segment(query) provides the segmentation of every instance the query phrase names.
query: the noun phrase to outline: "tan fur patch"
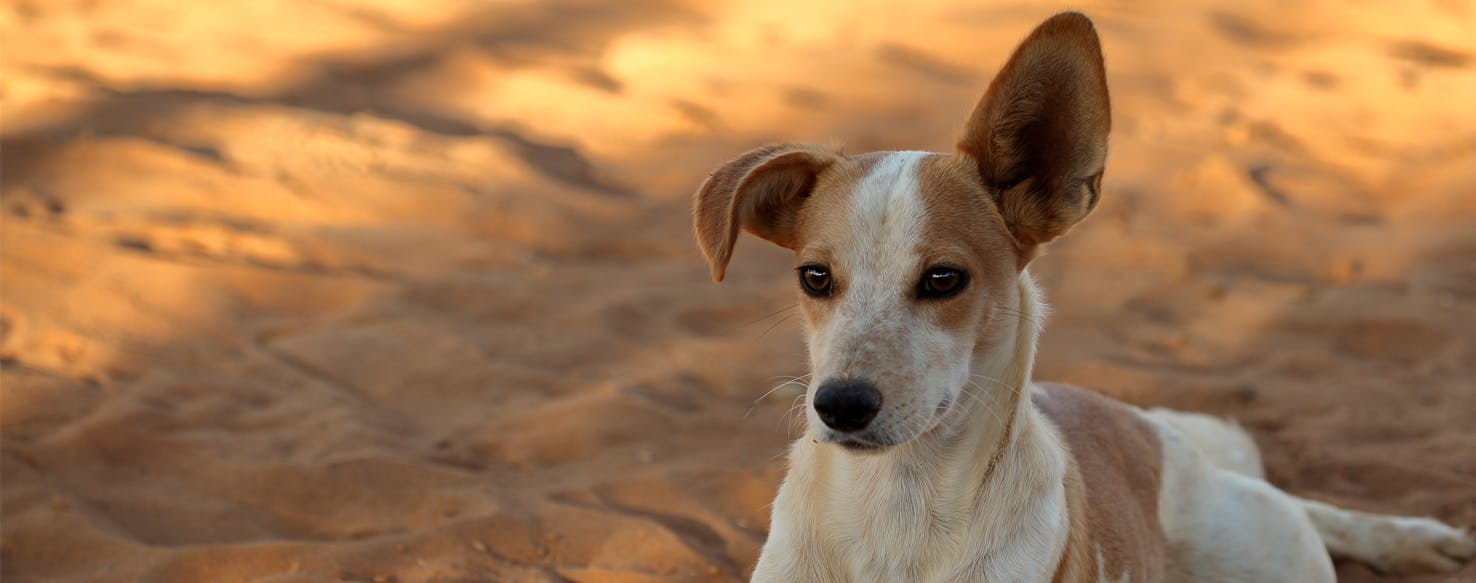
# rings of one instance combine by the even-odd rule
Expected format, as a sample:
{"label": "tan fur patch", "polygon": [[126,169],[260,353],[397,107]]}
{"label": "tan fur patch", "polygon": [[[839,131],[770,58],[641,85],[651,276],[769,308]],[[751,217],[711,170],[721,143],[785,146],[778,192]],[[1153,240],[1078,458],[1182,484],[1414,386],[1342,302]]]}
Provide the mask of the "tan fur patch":
{"label": "tan fur patch", "polygon": [[1160,581],[1166,576],[1167,552],[1165,536],[1158,519],[1158,501],[1162,470],[1162,455],[1155,429],[1133,409],[1090,391],[1059,384],[1041,383],[1033,396],[1034,405],[1055,425],[1072,457],[1076,478],[1067,480],[1068,507],[1073,527],[1060,569],[1080,573],[1091,573],[1100,560],[1100,578],[1115,581],[1127,574],[1127,581]]}
{"label": "tan fur patch", "polygon": [[983,187],[970,161],[958,156],[935,155],[925,159],[920,164],[918,182],[928,218],[920,242],[923,265],[953,265],[968,272],[974,289],[965,291],[978,301],[947,301],[925,307],[936,311],[935,320],[946,329],[955,330],[971,326],[981,337],[989,332],[988,322],[997,315],[994,302],[1005,296],[1016,277],[1014,260],[1018,249],[993,201]]}
{"label": "tan fur patch", "polygon": [[[832,250],[816,248],[814,242],[844,240],[843,232],[850,227],[843,219],[849,212],[857,185],[887,152],[877,152],[853,156],[847,156],[828,168],[809,196],[797,217],[795,249],[827,254]],[[830,263],[822,258],[811,255],[797,260]]]}
{"label": "tan fur patch", "polygon": [[1037,246],[1055,239],[1088,214],[1098,201],[1110,127],[1110,106],[1100,45],[1091,21],[1079,13],[1064,13],[1047,20],[1022,42],[990,86],[972,114],[957,145],[958,151],[976,162],[981,179],[993,195],[1012,234],[1021,244],[1021,266],[1033,256]]}
{"label": "tan fur patch", "polygon": [[796,219],[805,198],[815,186],[821,173],[841,157],[838,149],[819,146],[794,144],[772,144],[751,151],[725,164],[709,176],[695,195],[694,228],[699,246],[709,264],[713,281],[722,281],[740,229],[784,247],[794,248]]}
{"label": "tan fur patch", "polygon": [[1068,467],[1064,482],[1069,525],[1068,538],[1060,562],[1052,579],[1053,583],[1095,582],[1101,580],[1096,559],[1093,553],[1094,547],[1091,537],[1092,532],[1087,517],[1085,489],[1080,470],[1074,458],[1068,457]]}

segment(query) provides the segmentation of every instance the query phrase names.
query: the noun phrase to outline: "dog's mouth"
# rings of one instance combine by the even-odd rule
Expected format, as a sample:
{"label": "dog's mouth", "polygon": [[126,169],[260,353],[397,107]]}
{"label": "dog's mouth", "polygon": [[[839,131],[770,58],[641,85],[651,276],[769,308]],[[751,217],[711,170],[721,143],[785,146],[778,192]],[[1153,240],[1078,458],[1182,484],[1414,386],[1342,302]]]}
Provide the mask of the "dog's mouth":
{"label": "dog's mouth", "polygon": [[951,394],[945,394],[934,409],[934,419],[939,419],[943,417],[951,410],[955,400]]}
{"label": "dog's mouth", "polygon": [[892,444],[863,439],[855,436],[843,436],[833,442],[849,451],[857,453],[872,453],[879,452],[891,446]]}

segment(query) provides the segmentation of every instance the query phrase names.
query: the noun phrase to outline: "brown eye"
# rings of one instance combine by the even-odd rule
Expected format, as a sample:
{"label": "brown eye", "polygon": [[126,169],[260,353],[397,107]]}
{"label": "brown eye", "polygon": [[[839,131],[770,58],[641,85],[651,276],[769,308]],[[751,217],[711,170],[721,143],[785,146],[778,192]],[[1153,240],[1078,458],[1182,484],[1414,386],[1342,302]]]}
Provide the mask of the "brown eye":
{"label": "brown eye", "polygon": [[801,286],[804,292],[813,297],[826,297],[830,295],[833,286],[830,272],[827,267],[816,265],[806,265],[799,268]]}
{"label": "brown eye", "polygon": [[929,299],[940,299],[950,297],[962,291],[967,286],[967,276],[962,270],[944,267],[935,267],[926,272],[919,283],[919,289],[918,294],[920,298]]}

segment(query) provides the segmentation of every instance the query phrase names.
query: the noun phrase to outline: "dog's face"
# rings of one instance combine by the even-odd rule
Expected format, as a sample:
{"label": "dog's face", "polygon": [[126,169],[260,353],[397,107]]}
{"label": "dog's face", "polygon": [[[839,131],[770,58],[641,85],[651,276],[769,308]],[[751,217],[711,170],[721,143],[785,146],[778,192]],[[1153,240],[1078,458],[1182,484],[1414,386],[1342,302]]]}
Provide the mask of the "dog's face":
{"label": "dog's face", "polygon": [[990,344],[995,314],[1015,303],[1013,282],[1018,275],[1016,246],[970,162],[961,157],[915,152],[890,152],[837,160],[822,174],[796,220],[796,284],[807,326],[812,373],[808,396],[809,424],[816,439],[858,449],[874,449],[902,443],[931,427],[960,400],[970,381],[972,356],[977,346]]}
{"label": "dog's face", "polygon": [[930,429],[975,391],[1012,390],[992,383],[973,383],[973,365],[1011,337],[1010,317],[1018,306],[1016,279],[1042,244],[1064,233],[1097,203],[1110,123],[1104,69],[1092,23],[1079,14],[1064,14],[1042,23],[1018,48],[973,113],[953,155],[898,151],[848,157],[831,148],[782,144],[754,150],[718,169],[698,191],[695,213],[697,236],[717,281],[722,278],[740,228],[795,251],[796,282],[807,324],[812,369],[808,414],[813,437],[855,450],[875,450],[902,443]]}

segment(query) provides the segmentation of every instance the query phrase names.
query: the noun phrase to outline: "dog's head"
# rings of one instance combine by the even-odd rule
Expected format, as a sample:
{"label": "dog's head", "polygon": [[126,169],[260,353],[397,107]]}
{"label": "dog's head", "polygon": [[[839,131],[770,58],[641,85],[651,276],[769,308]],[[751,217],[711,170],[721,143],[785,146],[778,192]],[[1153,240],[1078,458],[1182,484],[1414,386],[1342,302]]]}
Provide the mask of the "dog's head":
{"label": "dog's head", "polygon": [[1020,44],[967,121],[955,153],[891,152],[846,157],[834,148],[787,144],[760,147],[714,171],[696,195],[695,224],[698,241],[716,281],[722,279],[740,229],[795,251],[796,277],[808,331],[813,376],[808,392],[810,426],[815,438],[861,451],[901,444],[930,429],[964,398],[976,358],[1009,337],[1003,322],[1019,304],[1017,280],[1040,246],[1067,231],[1097,204],[1110,124],[1109,101],[1099,43],[1091,22],[1082,14],[1066,13],[1047,20]]}

